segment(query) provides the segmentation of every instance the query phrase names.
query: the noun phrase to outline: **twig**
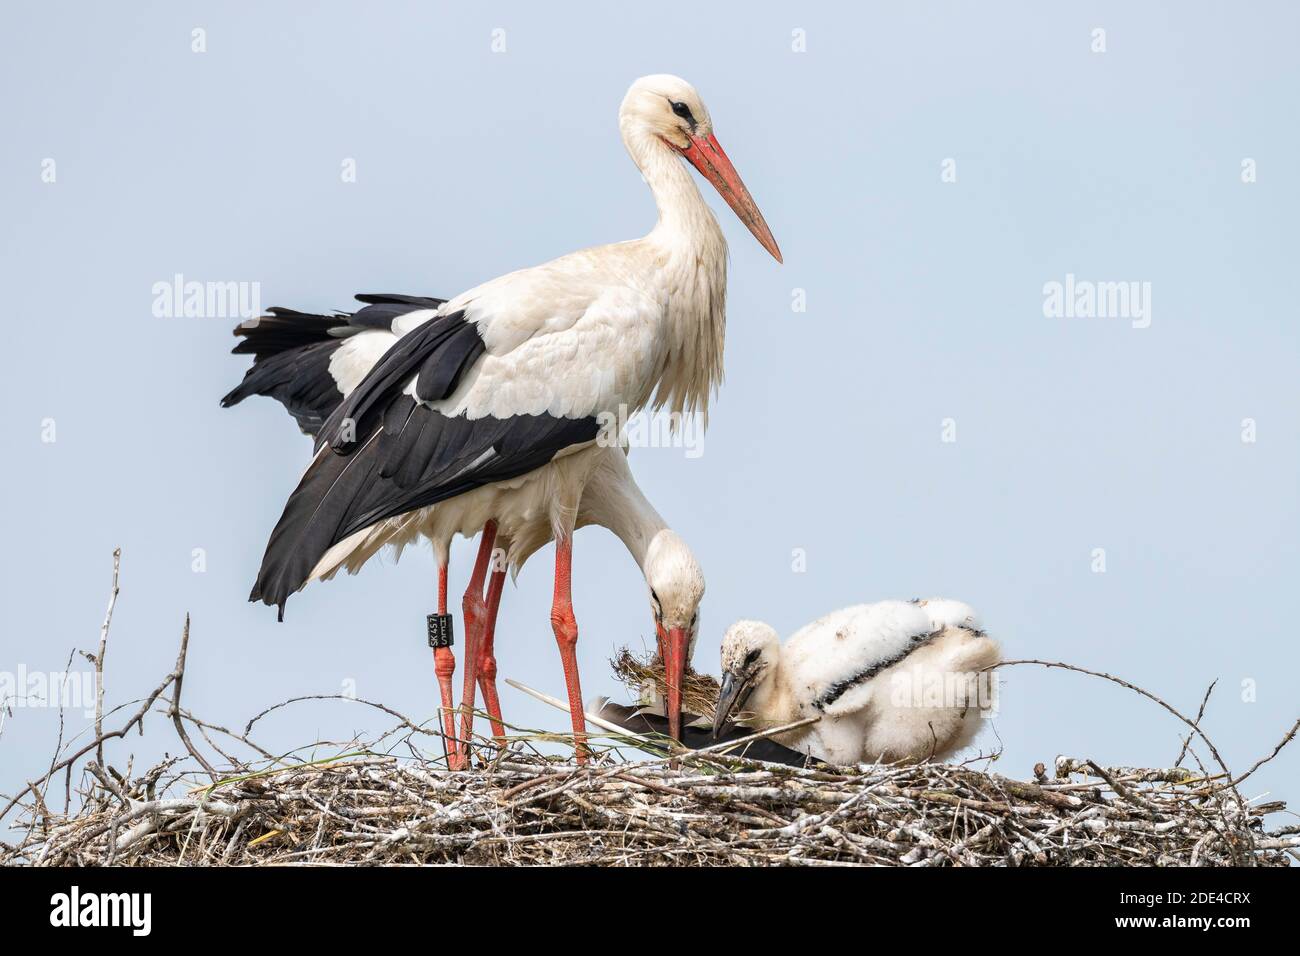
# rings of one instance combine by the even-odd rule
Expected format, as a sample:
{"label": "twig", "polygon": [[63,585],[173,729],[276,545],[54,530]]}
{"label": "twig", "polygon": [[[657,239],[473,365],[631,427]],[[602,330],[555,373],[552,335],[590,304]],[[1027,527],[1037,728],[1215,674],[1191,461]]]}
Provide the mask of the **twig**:
{"label": "twig", "polygon": [[1239,777],[1231,781],[1231,786],[1235,787],[1251,775],[1262,766],[1274,759],[1285,746],[1292,741],[1300,730],[1300,718],[1290,729],[1268,755],[1260,759]]}
{"label": "twig", "polygon": [[168,712],[177,733],[189,752],[215,782],[219,778],[219,774],[195,747],[184,727],[181,717],[180,705],[187,654],[190,632],[190,616],[187,612],[184,623],[179,652],[173,673],[175,689]]}
{"label": "twig", "polygon": [[1130,690],[1154,702],[1191,728],[1193,732],[1203,740],[1217,763],[1231,780],[1232,774],[1213,743],[1197,724],[1158,696],[1121,678],[1102,672],[1091,670],[1067,663],[1032,659],[1002,661],[984,670],[988,670],[1017,665],[1035,665],[1072,671],[1104,679]]}
{"label": "twig", "polygon": [[[1200,705],[1194,723],[1199,727],[1201,721],[1204,715],[1207,704],[1213,690],[1217,684],[1217,678],[1207,688]],[[1189,733],[1184,740],[1178,756],[1173,765],[1175,767],[1180,766],[1187,752],[1188,747],[1193,735]]]}
{"label": "twig", "polygon": [[103,752],[102,748],[103,734],[102,724],[104,696],[104,664],[110,627],[119,591],[119,579],[121,547],[113,550],[113,569],[111,593],[101,630],[97,654],[92,659],[95,667],[96,683],[95,731],[99,744],[97,748],[97,763],[103,765]]}

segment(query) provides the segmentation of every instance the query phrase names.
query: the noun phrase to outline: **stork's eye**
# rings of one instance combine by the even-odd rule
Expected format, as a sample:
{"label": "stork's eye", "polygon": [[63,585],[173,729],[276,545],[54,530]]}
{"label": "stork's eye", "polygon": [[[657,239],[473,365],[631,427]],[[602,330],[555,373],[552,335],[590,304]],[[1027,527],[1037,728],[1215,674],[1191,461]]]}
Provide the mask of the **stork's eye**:
{"label": "stork's eye", "polygon": [[758,659],[760,655],[760,649],[755,648],[747,653],[744,664],[745,663],[746,666],[754,664]]}
{"label": "stork's eye", "polygon": [[685,103],[678,101],[671,102],[671,107],[674,114],[686,120],[693,125],[694,119],[690,109]]}

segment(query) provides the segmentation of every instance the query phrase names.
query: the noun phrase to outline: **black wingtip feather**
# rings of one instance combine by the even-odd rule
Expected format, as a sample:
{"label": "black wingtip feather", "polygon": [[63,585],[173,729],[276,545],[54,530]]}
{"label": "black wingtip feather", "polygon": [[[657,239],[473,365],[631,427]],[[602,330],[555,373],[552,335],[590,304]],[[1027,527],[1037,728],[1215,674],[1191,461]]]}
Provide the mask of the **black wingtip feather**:
{"label": "black wingtip feather", "polygon": [[566,419],[547,416],[518,416],[511,419],[447,417],[423,405],[416,405],[406,426],[418,439],[414,445],[399,447],[403,455],[412,457],[389,478],[382,474],[389,466],[388,454],[399,446],[372,431],[360,448],[348,456],[319,452],[288,501],[267,546],[254,591],[266,604],[283,604],[291,594],[303,587],[322,558],[335,544],[386,519],[431,506],[487,484],[520,476],[546,464],[565,449],[593,441],[600,430],[596,418]]}

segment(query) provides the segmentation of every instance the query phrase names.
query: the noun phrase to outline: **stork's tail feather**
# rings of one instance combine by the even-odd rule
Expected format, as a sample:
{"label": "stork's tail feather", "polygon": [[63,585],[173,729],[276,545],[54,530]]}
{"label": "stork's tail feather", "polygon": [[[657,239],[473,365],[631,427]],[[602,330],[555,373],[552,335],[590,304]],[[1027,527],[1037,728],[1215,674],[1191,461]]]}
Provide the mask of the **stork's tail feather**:
{"label": "stork's tail feather", "polygon": [[243,323],[234,330],[243,340],[232,349],[235,354],[253,354],[255,361],[239,385],[221,399],[222,407],[230,407],[253,395],[264,395],[281,402],[294,417],[305,434],[314,435],[343,397],[330,370],[330,359],[346,338],[361,329],[349,324],[347,316],[325,316],[275,308],[267,315]]}
{"label": "stork's tail feather", "polygon": [[325,341],[335,341],[349,333],[343,330],[350,329],[348,316],[340,314],[330,315],[306,313],[291,309],[277,307],[268,310],[268,314],[244,322],[235,328],[233,334],[242,339],[232,350],[232,354],[252,354],[258,362],[274,355]]}

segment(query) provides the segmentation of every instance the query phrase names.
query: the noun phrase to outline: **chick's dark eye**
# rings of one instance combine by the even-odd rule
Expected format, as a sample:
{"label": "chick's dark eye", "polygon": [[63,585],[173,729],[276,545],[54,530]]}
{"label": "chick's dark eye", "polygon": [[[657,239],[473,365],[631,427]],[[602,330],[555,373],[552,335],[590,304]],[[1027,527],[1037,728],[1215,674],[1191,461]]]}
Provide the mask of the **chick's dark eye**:
{"label": "chick's dark eye", "polygon": [[746,665],[750,665],[754,663],[758,660],[760,653],[760,649],[753,649],[746,655],[745,662]]}
{"label": "chick's dark eye", "polygon": [[689,108],[685,103],[678,101],[671,102],[671,107],[674,114],[692,123],[695,121]]}

